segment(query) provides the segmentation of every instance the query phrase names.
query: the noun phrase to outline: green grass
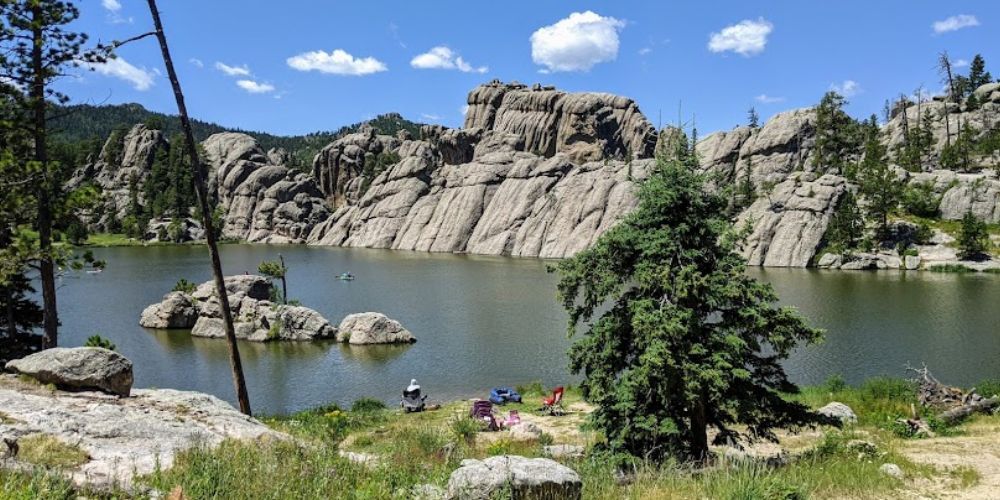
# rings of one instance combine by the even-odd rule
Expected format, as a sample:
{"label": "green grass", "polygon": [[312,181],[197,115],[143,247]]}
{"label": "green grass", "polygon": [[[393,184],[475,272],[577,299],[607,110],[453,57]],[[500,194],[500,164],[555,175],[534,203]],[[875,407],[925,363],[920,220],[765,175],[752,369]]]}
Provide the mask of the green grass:
{"label": "green grass", "polygon": [[52,468],[72,468],[86,463],[89,459],[88,454],[77,446],[66,443],[50,435],[42,434],[35,434],[19,440],[20,450],[18,459],[31,464]]}
{"label": "green grass", "polygon": [[65,499],[77,498],[77,493],[70,482],[58,474],[38,469],[31,472],[17,472],[0,469],[0,498],[7,500]]}
{"label": "green grass", "polygon": [[974,270],[964,265],[960,264],[948,263],[950,264],[938,264],[932,265],[927,269],[932,272],[951,273],[965,273],[974,272]]}

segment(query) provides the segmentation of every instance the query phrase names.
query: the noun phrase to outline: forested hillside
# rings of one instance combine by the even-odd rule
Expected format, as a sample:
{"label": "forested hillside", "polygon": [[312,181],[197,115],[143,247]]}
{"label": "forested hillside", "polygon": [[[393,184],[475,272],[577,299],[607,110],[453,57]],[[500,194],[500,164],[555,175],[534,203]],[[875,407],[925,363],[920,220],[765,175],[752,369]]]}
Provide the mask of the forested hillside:
{"label": "forested hillside", "polygon": [[[126,130],[136,123],[147,123],[152,128],[162,130],[167,138],[181,132],[178,116],[151,111],[136,103],[94,106],[87,104],[53,107],[51,111],[53,132],[56,138],[66,142],[97,141],[101,143],[116,130]],[[354,123],[332,131],[321,131],[295,136],[283,136],[228,127],[195,119],[192,123],[196,139],[202,141],[212,134],[223,132],[241,132],[253,136],[265,150],[280,147],[290,152],[297,164],[308,166],[317,151],[337,138],[357,130],[363,122]],[[409,121],[397,113],[385,113],[367,122],[380,134],[394,135],[400,130],[408,130],[415,136],[419,136],[420,123]]]}

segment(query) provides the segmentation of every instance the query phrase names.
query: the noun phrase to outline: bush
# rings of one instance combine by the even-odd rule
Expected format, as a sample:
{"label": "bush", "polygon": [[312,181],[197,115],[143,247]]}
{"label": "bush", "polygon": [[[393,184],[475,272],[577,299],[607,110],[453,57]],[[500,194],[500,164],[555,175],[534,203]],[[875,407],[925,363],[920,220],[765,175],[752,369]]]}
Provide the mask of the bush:
{"label": "bush", "polygon": [[109,340],[104,338],[97,334],[88,337],[83,347],[95,347],[107,349],[112,351],[116,351],[116,345]]}
{"label": "bush", "polygon": [[77,221],[73,221],[66,229],[65,234],[67,238],[72,245],[81,245],[86,242],[89,234],[85,225]]}
{"label": "bush", "polygon": [[935,195],[932,183],[927,182],[916,183],[906,188],[903,193],[901,202],[905,210],[909,213],[919,217],[935,217],[938,215],[941,198]]}
{"label": "bush", "polygon": [[989,238],[985,223],[969,211],[963,216],[960,233],[958,239],[959,254],[961,258],[968,260],[981,258],[985,254],[989,244]]}
{"label": "bush", "polygon": [[471,443],[475,438],[476,434],[482,429],[481,423],[471,418],[466,417],[456,416],[450,421],[449,426],[454,436],[458,439],[467,443]]}
{"label": "bush", "polygon": [[839,392],[844,390],[848,387],[843,377],[838,374],[834,374],[829,377],[822,385],[824,391],[830,393],[834,393]]}
{"label": "bush", "polygon": [[177,281],[172,290],[172,291],[179,292],[187,293],[189,294],[194,292],[197,288],[195,284],[189,281],[184,278],[182,278]]}
{"label": "bush", "polygon": [[977,393],[985,397],[991,397],[995,395],[1000,395],[1000,379],[992,378],[981,381],[975,386]]}
{"label": "bush", "polygon": [[352,405],[351,412],[371,412],[385,410],[386,406],[383,402],[372,398],[362,398],[355,401]]}

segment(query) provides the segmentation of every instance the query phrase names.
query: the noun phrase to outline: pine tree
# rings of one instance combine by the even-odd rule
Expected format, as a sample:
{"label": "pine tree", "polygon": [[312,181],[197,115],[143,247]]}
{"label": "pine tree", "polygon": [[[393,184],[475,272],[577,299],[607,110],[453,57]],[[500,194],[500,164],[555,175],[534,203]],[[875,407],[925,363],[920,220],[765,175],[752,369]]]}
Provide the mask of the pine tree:
{"label": "pine tree", "polygon": [[826,233],[827,245],[843,251],[855,248],[864,234],[864,222],[861,210],[858,205],[854,194],[849,189],[841,196]]}
{"label": "pine tree", "polygon": [[275,261],[264,261],[259,264],[258,268],[258,272],[267,277],[273,279],[277,279],[281,280],[282,290],[281,302],[287,304],[288,300],[287,287],[287,283],[286,279],[288,269],[281,254],[279,254],[279,260]]}
{"label": "pine tree", "polygon": [[843,108],[847,103],[844,98],[835,92],[831,91],[826,93],[816,108],[815,143],[813,150],[812,163],[814,168],[818,171],[824,171],[843,172],[845,166],[857,153],[860,142],[858,136],[858,125],[856,121],[844,112]]}
{"label": "pine tree", "polygon": [[978,218],[969,210],[963,217],[958,241],[959,251],[959,255],[962,259],[969,260],[979,259],[984,255],[989,244],[989,237],[985,223]]}
{"label": "pine tree", "polygon": [[993,82],[993,76],[986,70],[984,58],[980,54],[976,54],[970,64],[968,80],[971,92],[983,85],[988,84]]}
{"label": "pine tree", "polygon": [[748,126],[755,129],[759,127],[759,115],[755,108],[756,107],[751,106],[748,111]]}
{"label": "pine tree", "polygon": [[701,461],[709,457],[708,427],[719,430],[714,442],[734,441],[740,437],[774,439],[774,428],[812,424],[817,419],[804,405],[788,400],[783,394],[797,391],[780,364],[797,344],[818,341],[822,332],[809,327],[792,309],[774,307],[777,297],[771,287],[745,274],[745,260],[736,251],[736,237],[725,214],[726,202],[723,196],[704,189],[704,178],[687,165],[691,158],[671,159],[661,157],[651,175],[639,188],[639,207],[587,249],[558,265],[560,298],[570,317],[569,329],[572,336],[581,324],[588,328],[570,350],[571,370],[586,375],[581,385],[585,397],[596,406],[590,421],[606,436],[610,449],[657,461],[672,457]]}
{"label": "pine tree", "polygon": [[858,177],[859,185],[859,192],[864,196],[866,203],[866,211],[869,218],[877,223],[877,237],[884,238],[887,232],[889,215],[898,205],[903,185],[896,173],[889,165],[887,158],[887,152],[878,135],[873,135],[866,140],[864,158],[859,167]]}
{"label": "pine tree", "polygon": [[33,144],[31,153],[27,159],[39,171],[34,192],[36,204],[36,227],[38,231],[38,256],[44,315],[44,347],[55,347],[58,341],[58,319],[55,280],[55,252],[52,245],[54,212],[61,183],[58,174],[59,166],[50,160],[48,148],[49,142],[48,114],[53,103],[64,104],[67,100],[66,96],[54,90],[51,85],[56,78],[63,76],[66,69],[85,59],[96,61],[100,57],[84,52],[83,46],[87,39],[85,34],[69,31],[65,28],[80,16],[77,9],[70,1],[54,0],[6,0],[0,3],[0,77],[25,91],[15,93],[21,113],[20,121],[29,132]]}

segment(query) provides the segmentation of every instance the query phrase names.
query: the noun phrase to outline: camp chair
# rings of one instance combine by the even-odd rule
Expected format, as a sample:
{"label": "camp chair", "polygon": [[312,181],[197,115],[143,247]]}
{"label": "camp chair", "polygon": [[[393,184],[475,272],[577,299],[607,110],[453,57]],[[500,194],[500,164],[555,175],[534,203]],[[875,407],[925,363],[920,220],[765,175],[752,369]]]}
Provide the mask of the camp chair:
{"label": "camp chair", "polygon": [[489,431],[498,431],[500,427],[493,413],[493,406],[491,402],[486,400],[478,400],[474,402],[470,412],[470,417],[478,421],[485,422]]}
{"label": "camp chair", "polygon": [[511,410],[506,418],[503,422],[503,426],[509,428],[520,423],[521,419],[517,410]]}
{"label": "camp chair", "polygon": [[559,386],[554,389],[552,396],[544,397],[542,401],[543,405],[540,411],[544,411],[553,416],[557,415],[561,415],[565,413],[564,409],[561,402],[564,394],[564,387]]}

